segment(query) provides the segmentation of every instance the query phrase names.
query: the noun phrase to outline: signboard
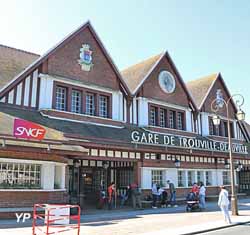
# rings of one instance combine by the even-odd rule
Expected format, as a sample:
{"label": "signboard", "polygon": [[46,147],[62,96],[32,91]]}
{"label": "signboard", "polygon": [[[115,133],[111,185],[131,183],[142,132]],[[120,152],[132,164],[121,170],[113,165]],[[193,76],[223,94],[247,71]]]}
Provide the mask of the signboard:
{"label": "signboard", "polygon": [[40,140],[44,139],[44,138],[46,131],[44,128],[36,124],[35,123],[20,119],[15,119],[14,122],[14,126],[13,135],[17,138],[35,139]]}
{"label": "signboard", "polygon": [[[178,136],[166,134],[153,133],[149,132],[145,132],[133,131],[131,134],[131,142],[134,143],[139,144],[154,145],[168,147],[177,147],[181,148],[199,150],[208,151],[225,152],[229,152],[229,148],[228,143],[224,142],[216,141],[203,137],[203,138],[190,137]],[[248,154],[247,146],[242,144],[237,143],[233,143],[232,146],[232,152],[235,153],[244,154]]]}

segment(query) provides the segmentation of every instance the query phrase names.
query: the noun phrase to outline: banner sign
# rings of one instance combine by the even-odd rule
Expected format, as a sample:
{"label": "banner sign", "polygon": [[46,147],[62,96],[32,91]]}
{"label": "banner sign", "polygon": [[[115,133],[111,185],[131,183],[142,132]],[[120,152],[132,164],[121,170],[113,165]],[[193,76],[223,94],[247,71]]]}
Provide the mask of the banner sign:
{"label": "banner sign", "polygon": [[14,126],[13,135],[17,138],[35,139],[40,140],[44,139],[44,138],[46,131],[44,128],[36,124],[35,123],[20,119],[15,119],[14,122]]}
{"label": "banner sign", "polygon": [[[133,131],[131,134],[131,142],[137,144],[155,145],[159,146],[172,147],[176,147],[188,149],[191,149],[207,151],[228,152],[229,152],[229,148],[228,143],[224,142],[216,141],[206,138],[200,138],[179,136],[171,135],[146,132]],[[247,146],[242,144],[237,143],[233,143],[232,146],[232,152],[235,153],[244,154],[248,154]]]}

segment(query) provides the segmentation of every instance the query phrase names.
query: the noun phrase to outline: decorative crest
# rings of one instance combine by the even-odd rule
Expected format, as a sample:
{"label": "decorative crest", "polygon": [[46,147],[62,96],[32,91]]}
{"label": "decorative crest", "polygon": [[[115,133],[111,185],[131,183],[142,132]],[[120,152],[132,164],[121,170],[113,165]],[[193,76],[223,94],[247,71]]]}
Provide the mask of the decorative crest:
{"label": "decorative crest", "polygon": [[93,65],[92,60],[92,50],[91,52],[90,47],[88,44],[84,44],[83,44],[81,49],[80,47],[80,60],[79,58],[78,62],[81,66],[82,70],[86,71],[90,71],[90,70]]}
{"label": "decorative crest", "polygon": [[218,106],[218,108],[223,108],[224,104],[223,99],[223,94],[221,89],[217,89],[216,94],[216,106]]}

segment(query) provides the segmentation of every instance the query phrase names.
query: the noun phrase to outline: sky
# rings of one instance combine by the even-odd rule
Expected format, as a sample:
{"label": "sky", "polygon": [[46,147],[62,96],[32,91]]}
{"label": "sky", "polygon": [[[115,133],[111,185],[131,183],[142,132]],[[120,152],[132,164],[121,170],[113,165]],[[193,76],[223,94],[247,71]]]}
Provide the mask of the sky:
{"label": "sky", "polygon": [[178,0],[101,0],[0,0],[0,44],[22,49],[40,54],[44,53],[86,21],[90,20],[112,58],[119,69],[123,69],[149,57],[167,50],[185,82],[220,71],[232,95],[240,92],[246,99],[243,108],[247,115],[247,121],[250,121],[250,0],[209,0],[205,1],[195,0],[184,1]]}

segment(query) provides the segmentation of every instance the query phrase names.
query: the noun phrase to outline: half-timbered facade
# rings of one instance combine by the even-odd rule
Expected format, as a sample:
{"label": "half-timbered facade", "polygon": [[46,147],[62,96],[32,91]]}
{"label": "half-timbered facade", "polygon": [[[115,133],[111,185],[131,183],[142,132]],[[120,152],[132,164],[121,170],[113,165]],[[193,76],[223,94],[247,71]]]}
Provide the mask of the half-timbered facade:
{"label": "half-timbered facade", "polygon": [[[36,202],[48,203],[53,202],[65,202],[78,203],[85,208],[89,205],[96,205],[100,189],[105,188],[112,181],[116,182],[118,195],[124,192],[126,186],[133,182],[138,183],[146,194],[150,193],[151,185],[155,182],[166,188],[166,181],[170,180],[176,185],[178,197],[182,198],[194,182],[203,181],[207,187],[209,195],[217,194],[220,184],[229,184],[228,170],[224,168],[228,158],[227,131],[224,120],[218,130],[211,123],[212,112],[209,106],[219,90],[225,98],[231,96],[220,74],[214,75],[185,84],[167,51],[130,67],[120,72],[117,68],[91,24],[87,22],[68,36],[42,56],[0,45],[0,143],[0,207],[27,207]],[[248,149],[249,133],[247,124],[238,122],[235,117],[236,107],[233,101],[230,107],[230,120],[234,146],[234,157],[236,162],[246,167],[250,164]],[[26,122],[28,129],[16,124]],[[223,120],[227,117],[223,111],[220,115]],[[40,138],[41,132],[45,135]]]}

